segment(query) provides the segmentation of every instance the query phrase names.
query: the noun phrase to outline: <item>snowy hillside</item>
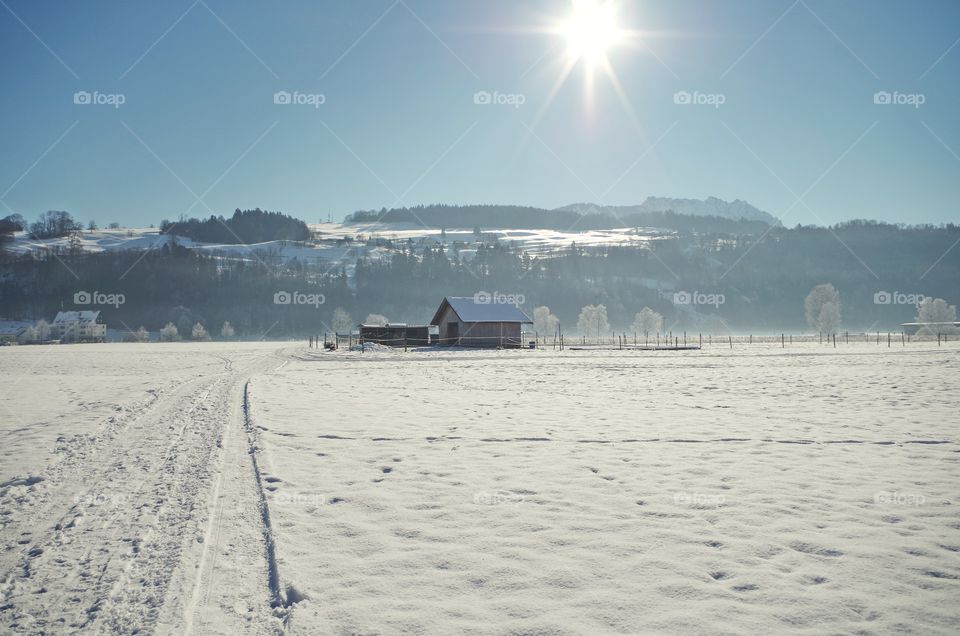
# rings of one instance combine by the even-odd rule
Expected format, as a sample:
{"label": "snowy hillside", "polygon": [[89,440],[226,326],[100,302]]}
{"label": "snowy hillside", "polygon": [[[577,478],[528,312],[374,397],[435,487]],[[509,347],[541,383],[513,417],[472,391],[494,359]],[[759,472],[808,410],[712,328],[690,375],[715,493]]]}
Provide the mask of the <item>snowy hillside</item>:
{"label": "snowy hillside", "polygon": [[711,196],[704,200],[683,198],[657,197],[648,197],[641,205],[611,206],[603,206],[587,203],[577,203],[562,207],[557,210],[577,212],[581,214],[611,214],[619,217],[646,212],[665,212],[670,211],[680,214],[695,216],[714,216],[734,220],[760,221],[770,225],[779,225],[779,220],[767,212],[760,210],[747,202],[739,199],[730,202]]}
{"label": "snowy hillside", "polygon": [[315,239],[309,242],[271,241],[246,245],[196,242],[188,238],[163,235],[155,228],[137,228],[85,230],[71,237],[37,240],[20,231],[4,249],[21,254],[51,250],[68,251],[73,245],[85,252],[101,252],[115,250],[142,250],[159,249],[175,240],[178,245],[214,255],[254,260],[259,257],[286,260],[295,258],[303,262],[326,263],[343,261],[351,265],[357,257],[380,258],[390,253],[387,243],[392,242],[396,244],[412,241],[415,246],[462,243],[459,253],[464,260],[470,260],[475,252],[474,244],[479,240],[489,243],[494,240],[523,250],[534,256],[547,256],[574,243],[582,247],[609,245],[639,244],[670,236],[667,230],[627,228],[586,231],[528,230],[485,228],[479,238],[468,228],[449,228],[444,230],[403,223],[356,224],[321,223],[309,225]]}

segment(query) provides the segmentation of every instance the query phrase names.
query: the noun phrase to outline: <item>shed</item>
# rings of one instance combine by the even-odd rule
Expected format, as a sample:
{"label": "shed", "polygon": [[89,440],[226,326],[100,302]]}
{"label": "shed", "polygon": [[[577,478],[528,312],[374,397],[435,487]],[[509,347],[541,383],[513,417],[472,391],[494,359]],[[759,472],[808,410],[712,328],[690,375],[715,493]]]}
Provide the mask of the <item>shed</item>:
{"label": "shed", "polygon": [[385,325],[369,325],[363,324],[359,325],[359,332],[360,338],[363,342],[402,347],[407,346],[428,346],[431,342],[431,326],[425,325],[408,325],[404,323],[389,323]]}
{"label": "shed", "polygon": [[515,304],[496,302],[497,298],[486,294],[478,294],[472,297],[445,297],[430,323],[438,327],[437,344],[495,348],[518,348],[522,346],[522,332],[524,324],[532,324],[532,320]]}

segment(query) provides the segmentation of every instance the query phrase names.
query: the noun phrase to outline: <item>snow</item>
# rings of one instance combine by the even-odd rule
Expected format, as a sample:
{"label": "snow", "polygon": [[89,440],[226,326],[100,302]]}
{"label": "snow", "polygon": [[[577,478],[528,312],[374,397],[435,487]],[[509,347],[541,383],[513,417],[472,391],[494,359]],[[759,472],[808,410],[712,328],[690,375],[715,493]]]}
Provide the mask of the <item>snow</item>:
{"label": "snow", "polygon": [[[412,241],[435,245],[443,243],[449,247],[455,240],[468,244],[460,252],[465,261],[471,259],[476,251],[472,246],[477,239],[469,228],[448,228],[444,239],[441,235],[442,230],[404,223],[358,224],[322,223],[308,226],[320,239],[315,244],[286,241],[271,241],[246,245],[204,243],[177,236],[177,244],[209,254],[254,261],[261,259],[299,260],[310,263],[344,262],[353,264],[359,255],[375,259],[386,257],[389,248],[356,242],[356,236],[374,240]],[[484,240],[489,242],[493,238],[528,252],[532,255],[549,255],[570,247],[573,242],[582,247],[631,244],[640,245],[669,236],[671,232],[652,229],[625,228],[579,232],[567,232],[543,229],[521,230],[491,228],[483,230]],[[77,235],[77,243],[84,252],[160,249],[172,239],[153,228],[125,228],[117,229],[84,230]],[[28,233],[20,231],[6,248],[13,253],[21,254],[52,249],[68,250],[70,246],[68,237],[38,240],[30,238]]]}
{"label": "snow", "polygon": [[960,516],[954,503],[959,478],[956,427],[960,345],[913,342],[905,347],[792,345],[706,346],[702,351],[382,350],[322,352],[278,343],[99,344],[0,348],[0,436],[0,632],[7,633],[450,633],[955,633],[960,625]]}

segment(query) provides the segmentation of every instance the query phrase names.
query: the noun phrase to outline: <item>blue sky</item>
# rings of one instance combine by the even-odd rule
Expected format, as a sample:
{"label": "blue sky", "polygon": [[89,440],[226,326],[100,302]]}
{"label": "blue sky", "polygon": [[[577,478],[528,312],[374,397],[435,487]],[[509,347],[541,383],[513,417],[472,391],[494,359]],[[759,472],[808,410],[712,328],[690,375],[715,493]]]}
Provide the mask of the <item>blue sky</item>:
{"label": "blue sky", "polygon": [[[551,207],[582,201],[632,205],[649,196],[742,198],[794,225],[868,218],[912,223],[957,221],[960,196],[960,3],[951,0],[914,2],[751,0],[618,3],[618,22],[632,36],[606,53],[623,91],[622,100],[601,70],[588,88],[582,60],[548,102],[566,57],[566,39],[544,28],[571,13],[570,0],[509,1],[391,0],[239,2],[212,0],[57,2],[49,0],[1,0],[0,5],[0,65],[4,97],[0,102],[0,213],[18,212],[30,219],[48,209],[66,209],[80,219],[140,226],[187,215],[228,214],[236,207],[281,210],[311,222],[357,210],[426,203],[505,203]],[[323,104],[275,104],[277,91],[323,96]],[[522,105],[474,103],[477,91],[522,96]],[[122,94],[122,105],[74,103],[74,94],[83,91],[108,102]],[[685,91],[701,101],[724,101],[721,105],[676,103],[675,94]],[[882,90],[903,101],[924,103],[875,104],[873,95]]]}

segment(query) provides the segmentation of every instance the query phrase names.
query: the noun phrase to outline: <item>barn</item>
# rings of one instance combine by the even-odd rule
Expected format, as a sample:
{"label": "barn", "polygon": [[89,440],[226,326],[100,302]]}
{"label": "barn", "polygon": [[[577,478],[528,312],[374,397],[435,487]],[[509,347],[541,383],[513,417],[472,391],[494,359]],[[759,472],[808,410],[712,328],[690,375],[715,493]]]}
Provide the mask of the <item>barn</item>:
{"label": "barn", "polygon": [[428,346],[431,342],[431,326],[423,325],[408,325],[404,323],[388,323],[384,325],[369,325],[363,324],[359,325],[359,337],[362,342],[381,344],[387,346],[403,347],[410,346]]}
{"label": "barn", "polygon": [[517,348],[522,346],[522,332],[524,324],[532,324],[532,320],[516,305],[497,302],[488,295],[478,295],[471,297],[445,297],[430,323],[438,327],[437,344],[497,348]]}

